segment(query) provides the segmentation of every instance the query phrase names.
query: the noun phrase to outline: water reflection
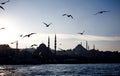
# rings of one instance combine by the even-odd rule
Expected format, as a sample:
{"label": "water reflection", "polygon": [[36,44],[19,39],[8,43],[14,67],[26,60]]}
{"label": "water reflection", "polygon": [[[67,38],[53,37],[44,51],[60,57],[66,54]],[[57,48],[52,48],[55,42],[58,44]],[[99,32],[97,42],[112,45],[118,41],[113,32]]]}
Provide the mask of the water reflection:
{"label": "water reflection", "polygon": [[47,64],[45,65],[3,65],[5,66],[1,65],[0,68],[0,76],[49,76],[47,75],[52,76],[57,76],[55,75],[60,76],[82,76],[80,75],[84,76],[82,75],[87,76],[85,75],[90,76],[96,76],[113,75],[117,76],[115,75],[120,75],[120,64]]}

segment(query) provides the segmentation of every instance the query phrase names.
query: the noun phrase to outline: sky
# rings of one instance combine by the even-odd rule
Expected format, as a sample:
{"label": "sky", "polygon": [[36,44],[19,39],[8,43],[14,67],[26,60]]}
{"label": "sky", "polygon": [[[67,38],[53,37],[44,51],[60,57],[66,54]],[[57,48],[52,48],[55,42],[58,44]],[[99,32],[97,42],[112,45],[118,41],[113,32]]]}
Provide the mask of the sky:
{"label": "sky", "polygon": [[[97,49],[105,51],[120,51],[120,20],[120,5],[120,0],[9,0],[11,1],[5,4],[6,5],[2,5],[5,9],[5,11],[1,9],[0,10],[0,28],[4,27],[6,29],[0,30],[0,44],[9,44],[10,46],[11,47],[15,48],[15,44],[10,44],[10,43],[15,41],[18,40],[19,44],[19,48],[28,48],[33,44],[37,44],[39,47],[39,44],[44,43],[47,45],[47,40],[48,36],[49,36],[51,40],[50,45],[51,48],[54,48],[54,36],[56,33],[57,39],[57,49],[61,48],[64,49],[72,49],[76,46],[82,42],[82,43],[85,48],[85,43],[87,40],[90,48],[92,50],[94,43]],[[25,35],[33,32],[38,34],[33,35],[29,38],[20,38],[19,35],[23,34]],[[106,12],[102,14],[93,15],[98,12],[100,11],[109,11],[111,12]],[[61,16],[64,14],[71,14],[73,17],[73,19],[66,16]],[[46,24],[53,23],[48,27],[46,27],[43,23],[43,22],[48,23]],[[84,31],[85,29],[85,34],[81,35],[77,33]],[[8,0],[0,0],[0,2],[3,2]]]}

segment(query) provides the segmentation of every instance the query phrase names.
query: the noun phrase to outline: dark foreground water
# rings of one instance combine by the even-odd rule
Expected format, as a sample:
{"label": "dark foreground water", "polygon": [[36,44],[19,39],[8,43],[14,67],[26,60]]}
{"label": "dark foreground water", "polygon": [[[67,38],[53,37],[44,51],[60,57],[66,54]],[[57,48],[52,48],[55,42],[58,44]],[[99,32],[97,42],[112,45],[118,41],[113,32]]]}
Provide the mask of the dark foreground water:
{"label": "dark foreground water", "polygon": [[41,65],[0,65],[0,76],[120,76],[120,64],[43,64]]}

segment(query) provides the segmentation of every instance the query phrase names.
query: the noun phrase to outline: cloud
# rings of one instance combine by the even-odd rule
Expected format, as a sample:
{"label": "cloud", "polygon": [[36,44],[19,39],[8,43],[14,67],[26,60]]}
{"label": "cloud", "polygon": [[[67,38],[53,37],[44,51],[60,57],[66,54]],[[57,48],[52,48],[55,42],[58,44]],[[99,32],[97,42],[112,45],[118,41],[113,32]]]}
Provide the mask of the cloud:
{"label": "cloud", "polygon": [[[86,35],[72,34],[57,34],[56,33],[57,39],[66,40],[72,40],[70,39],[77,40],[81,40],[94,41],[120,41],[120,36],[110,36],[112,37],[108,36],[102,36],[90,35]],[[48,34],[44,33],[41,33],[31,36],[30,40],[31,39],[32,40],[36,40],[34,39],[39,40],[40,39],[41,40],[45,40],[49,37],[48,36],[52,39],[54,39],[55,35],[55,34]]]}
{"label": "cloud", "polygon": [[116,36],[112,37],[113,36],[109,37],[111,36],[107,37],[109,36],[103,36],[89,35],[82,35],[68,34],[57,34],[58,38],[63,39],[73,39],[82,40],[95,41],[120,41],[120,36]]}

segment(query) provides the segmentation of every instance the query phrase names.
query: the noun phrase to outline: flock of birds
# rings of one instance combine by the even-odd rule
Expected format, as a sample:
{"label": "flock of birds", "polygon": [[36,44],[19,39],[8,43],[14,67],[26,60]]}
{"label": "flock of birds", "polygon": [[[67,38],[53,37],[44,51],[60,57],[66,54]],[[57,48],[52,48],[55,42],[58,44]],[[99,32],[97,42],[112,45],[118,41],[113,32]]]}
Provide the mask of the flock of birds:
{"label": "flock of birds", "polygon": [[[28,38],[34,34],[37,34],[35,33],[30,33],[25,35],[22,34],[18,36],[22,38],[28,37]],[[1,6],[7,3],[11,1],[10,0],[6,0],[8,1],[2,2],[0,4],[0,8],[3,10],[5,10],[3,6]],[[107,11],[101,10],[103,11],[100,11],[92,15],[104,14],[103,13],[109,12],[111,11]],[[75,18],[70,14],[64,14],[61,16],[65,16],[72,19]],[[43,24],[47,27],[48,27],[53,23],[47,23],[43,22]],[[76,33],[82,35],[86,32],[84,31],[82,32]],[[32,44],[34,45],[30,45],[32,46],[30,47],[37,46],[37,44]],[[0,30],[6,29],[4,28],[0,28]],[[10,44],[16,43],[16,42],[17,41],[13,42]]]}

